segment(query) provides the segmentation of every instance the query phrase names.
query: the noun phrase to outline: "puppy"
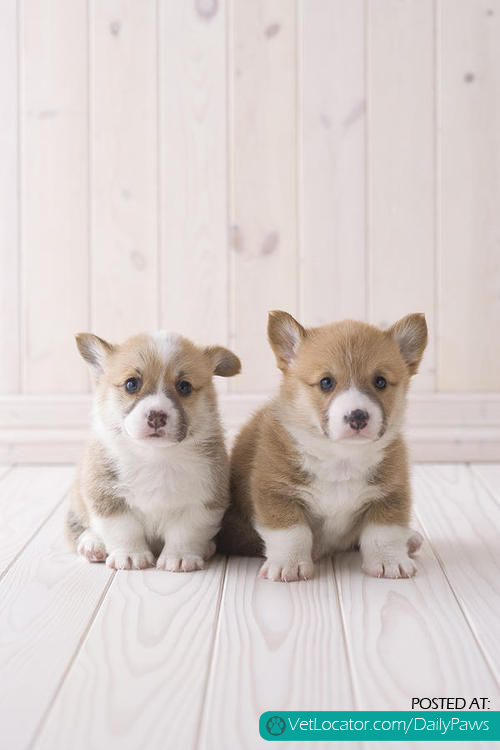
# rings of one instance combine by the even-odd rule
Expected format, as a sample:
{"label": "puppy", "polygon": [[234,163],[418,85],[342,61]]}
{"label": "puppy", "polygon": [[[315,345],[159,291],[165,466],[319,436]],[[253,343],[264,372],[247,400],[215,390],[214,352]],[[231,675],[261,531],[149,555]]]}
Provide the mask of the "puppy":
{"label": "puppy", "polygon": [[231,502],[217,541],[221,551],[239,554],[266,554],[260,576],[275,581],[306,579],[313,575],[313,560],[335,551],[360,546],[364,571],[374,577],[412,577],[417,570],[411,557],[421,544],[421,535],[409,528],[411,501],[406,450],[402,434],[403,419],[410,376],[416,373],[427,341],[427,327],[423,314],[408,315],[386,331],[359,322],[345,321],[306,330],[287,312],[271,312],[267,334],[283,376],[279,395],[255,415],[237,437],[231,461]]}
{"label": "puppy", "polygon": [[109,567],[117,569],[140,569],[154,564],[155,554],[160,553],[155,566],[168,571],[191,571],[201,569],[215,550],[213,540],[228,502],[229,467],[212,379],[213,375],[232,376],[240,372],[240,361],[232,352],[220,346],[200,348],[179,335],[160,332],[153,335],[140,335],[129,339],[123,345],[115,346],[89,333],[77,334],[77,345],[82,356],[90,365],[97,377],[93,417],[93,434],[84,454],[73,491],[67,521],[67,533],[77,552],[93,562],[105,561]]}

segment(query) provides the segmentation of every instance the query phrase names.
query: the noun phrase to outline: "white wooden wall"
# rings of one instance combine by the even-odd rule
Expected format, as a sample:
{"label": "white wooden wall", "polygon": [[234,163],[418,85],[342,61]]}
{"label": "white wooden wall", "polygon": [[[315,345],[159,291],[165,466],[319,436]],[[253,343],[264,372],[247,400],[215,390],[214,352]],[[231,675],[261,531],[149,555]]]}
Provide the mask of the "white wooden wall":
{"label": "white wooden wall", "polygon": [[52,429],[81,427],[80,396],[89,392],[89,379],[72,340],[75,331],[90,330],[115,341],[141,329],[173,328],[203,343],[227,343],[242,357],[244,374],[222,388],[231,390],[230,403],[273,389],[278,375],[265,336],[267,310],[284,307],[309,325],[352,316],[384,325],[413,310],[426,312],[432,338],[416,386],[415,426],[477,430],[475,441],[500,458],[500,218],[500,0],[71,0],[0,0],[0,419],[5,453],[28,438],[22,430],[43,426]]}

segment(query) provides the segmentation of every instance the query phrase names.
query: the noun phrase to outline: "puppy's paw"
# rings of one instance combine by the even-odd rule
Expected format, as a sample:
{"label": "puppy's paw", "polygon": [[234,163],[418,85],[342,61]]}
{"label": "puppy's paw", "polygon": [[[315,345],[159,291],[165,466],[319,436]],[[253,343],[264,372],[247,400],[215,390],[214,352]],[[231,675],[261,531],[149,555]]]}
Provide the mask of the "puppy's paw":
{"label": "puppy's paw", "polygon": [[159,569],[171,572],[191,572],[204,569],[205,567],[205,561],[202,556],[197,555],[187,554],[182,556],[173,554],[162,553],[157,561],[156,566]]}
{"label": "puppy's paw", "polygon": [[154,557],[151,551],[147,548],[142,550],[130,551],[123,549],[114,550],[107,556],[106,563],[107,566],[116,570],[136,570],[148,568],[154,565]]}
{"label": "puppy's paw", "polygon": [[365,573],[373,577],[397,579],[398,578],[410,578],[414,576],[417,571],[415,564],[407,554],[402,552],[398,555],[374,555],[364,558],[362,568]]}
{"label": "puppy's paw", "polygon": [[411,558],[420,548],[423,542],[423,536],[417,531],[413,530],[409,530],[410,534],[407,541],[408,554]]}
{"label": "puppy's paw", "polygon": [[104,544],[100,538],[90,530],[86,530],[79,538],[77,546],[77,553],[88,560],[90,562],[104,562],[106,559],[106,549]]}
{"label": "puppy's paw", "polygon": [[297,561],[282,561],[266,559],[259,572],[259,577],[273,581],[289,582],[303,580],[307,580],[313,577],[314,571],[314,564],[312,559],[308,559]]}

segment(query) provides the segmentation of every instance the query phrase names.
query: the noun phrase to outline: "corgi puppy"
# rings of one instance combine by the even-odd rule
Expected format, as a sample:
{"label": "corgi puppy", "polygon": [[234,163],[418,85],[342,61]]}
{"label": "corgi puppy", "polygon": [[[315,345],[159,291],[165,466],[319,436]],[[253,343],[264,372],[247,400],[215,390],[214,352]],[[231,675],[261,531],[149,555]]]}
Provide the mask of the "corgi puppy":
{"label": "corgi puppy", "polygon": [[416,571],[412,556],[422,542],[420,534],[409,528],[411,500],[406,449],[402,433],[406,396],[411,376],[416,373],[427,342],[427,328],[424,314],[408,315],[386,331],[360,322],[347,321],[306,329],[286,312],[276,311],[269,315],[268,337],[283,375],[279,396],[262,408],[242,430],[236,441],[231,460],[231,504],[224,519],[217,546],[224,552],[248,555],[265,554],[260,576],[275,581],[293,581],[313,576],[313,559],[359,545],[364,571],[371,576],[395,578],[413,576]]}
{"label": "corgi puppy", "polygon": [[140,569],[153,565],[157,554],[156,567],[167,571],[192,571],[202,569],[215,550],[213,541],[228,502],[229,465],[221,427],[212,375],[232,376],[240,372],[240,361],[231,351],[219,346],[200,348],[178,334],[160,332],[153,335],[137,335],[117,347],[88,332],[76,336],[78,349],[97,377],[93,416],[93,434],[84,454],[73,491],[66,525],[69,538],[79,554],[94,562],[105,561],[109,567],[117,569]]}

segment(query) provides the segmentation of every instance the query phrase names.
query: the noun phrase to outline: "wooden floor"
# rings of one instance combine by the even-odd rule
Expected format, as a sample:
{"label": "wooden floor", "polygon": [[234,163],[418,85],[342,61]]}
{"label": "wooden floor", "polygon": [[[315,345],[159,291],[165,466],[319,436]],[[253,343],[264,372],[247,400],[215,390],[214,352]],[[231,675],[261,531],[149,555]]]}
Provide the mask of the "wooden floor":
{"label": "wooden floor", "polygon": [[205,572],[174,574],[154,571],[113,573],[103,565],[89,564],[66,551],[62,533],[64,502],[74,471],[70,466],[17,466],[0,468],[0,745],[7,750],[115,750],[251,749],[265,746],[258,733],[258,718],[262,711],[293,709],[411,709],[412,696],[489,697],[491,709],[500,709],[500,465],[417,466],[414,471],[416,525],[426,537],[415,580],[373,580],[361,575],[359,555],[353,552],[322,562],[313,581],[280,585],[257,579],[258,560],[216,558]]}

